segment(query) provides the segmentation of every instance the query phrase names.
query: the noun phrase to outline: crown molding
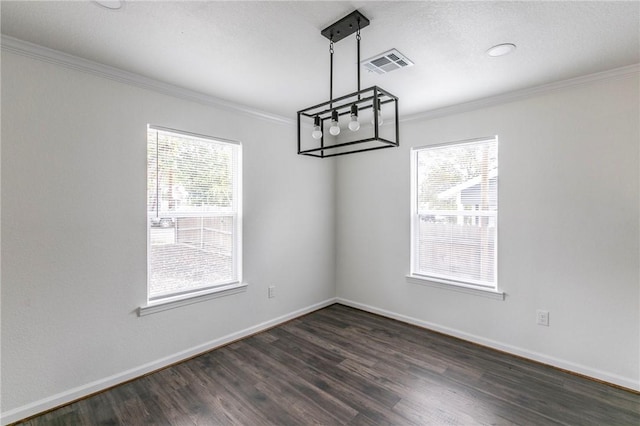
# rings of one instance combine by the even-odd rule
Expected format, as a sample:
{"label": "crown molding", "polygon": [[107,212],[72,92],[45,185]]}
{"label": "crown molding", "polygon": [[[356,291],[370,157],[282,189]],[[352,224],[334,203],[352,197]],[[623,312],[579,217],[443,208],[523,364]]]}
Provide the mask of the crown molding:
{"label": "crown molding", "polygon": [[[1,35],[1,46],[2,50],[83,72],[179,98],[247,115],[256,118],[288,125],[295,125],[296,120],[286,117],[270,113],[201,93],[96,62],[15,38],[10,36]],[[401,118],[400,122],[431,119],[511,102],[563,89],[600,81],[627,77],[631,75],[640,73],[640,63],[623,67],[506,93],[498,95],[408,115]]]}
{"label": "crown molding", "polygon": [[405,116],[399,120],[402,122],[431,119],[497,105],[520,100],[564,89],[606,80],[611,80],[621,78],[625,78],[632,75],[640,73],[640,63],[631,65],[560,81],[524,89],[513,91],[498,95],[426,111]]}
{"label": "crown molding", "polygon": [[130,72],[62,52],[9,36],[1,35],[1,50],[75,70],[92,74],[108,79],[179,98],[234,112],[238,112],[252,117],[288,125],[295,125],[296,121],[286,117],[270,113],[208,95]]}

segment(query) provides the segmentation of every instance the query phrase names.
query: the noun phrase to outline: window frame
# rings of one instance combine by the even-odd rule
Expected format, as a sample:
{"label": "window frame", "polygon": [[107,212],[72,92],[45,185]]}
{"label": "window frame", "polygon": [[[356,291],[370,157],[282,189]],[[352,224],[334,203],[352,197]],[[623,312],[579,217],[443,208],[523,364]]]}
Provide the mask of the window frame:
{"label": "window frame", "polygon": [[[138,308],[138,315],[140,316],[219,297],[238,293],[246,290],[247,284],[242,282],[242,239],[242,201],[243,197],[242,174],[242,144],[237,141],[154,125],[148,124],[145,136],[146,146],[148,147],[148,131],[155,131],[178,137],[201,140],[219,144],[234,145],[235,166],[234,181],[233,185],[235,194],[232,207],[225,209],[206,211],[174,212],[162,212],[162,217],[180,218],[187,217],[232,217],[233,222],[232,227],[233,236],[232,241],[232,280],[218,283],[205,287],[180,291],[164,295],[152,297],[150,293],[151,275],[151,224],[147,198],[145,205],[147,248],[147,275],[145,291],[146,303]],[[148,192],[149,178],[147,170],[146,177]],[[149,160],[149,155],[147,151],[147,165]]]}
{"label": "window frame", "polygon": [[[419,235],[417,235],[421,213],[418,210],[418,193],[419,189],[418,162],[418,154],[424,150],[441,148],[449,146],[460,146],[482,142],[494,141],[498,146],[498,135],[484,137],[415,147],[410,149],[410,196],[411,200],[410,207],[410,271],[406,278],[408,283],[424,285],[502,300],[504,299],[504,294],[499,288],[498,272],[499,192],[496,182],[496,205],[495,218],[496,228],[494,260],[494,285],[490,286],[470,280],[456,279],[421,273],[418,269],[418,255]],[[450,212],[455,213],[456,209]],[[469,215],[473,215],[471,210]]]}

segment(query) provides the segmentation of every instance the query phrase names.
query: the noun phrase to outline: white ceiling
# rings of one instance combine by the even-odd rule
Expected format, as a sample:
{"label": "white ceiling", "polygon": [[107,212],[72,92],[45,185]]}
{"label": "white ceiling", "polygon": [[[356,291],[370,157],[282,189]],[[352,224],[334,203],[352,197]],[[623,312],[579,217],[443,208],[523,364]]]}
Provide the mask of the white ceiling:
{"label": "white ceiling", "polygon": [[[323,28],[356,9],[370,19],[371,24],[362,30],[362,60],[394,47],[415,62],[415,66],[383,75],[362,71],[362,88],[377,85],[398,96],[401,114],[412,114],[640,62],[640,1],[577,2],[573,1],[529,2],[434,2],[375,1],[337,2],[306,1],[294,2],[200,1],[147,2],[128,0],[120,10],[109,10],[89,1],[4,1],[0,2],[1,28],[3,34],[271,113],[294,119],[297,110],[329,100],[329,64],[328,41],[319,34]],[[334,97],[356,91],[355,38],[351,36],[335,44]],[[489,57],[485,52],[491,46],[506,42],[515,43],[518,47],[514,54],[498,58]]]}

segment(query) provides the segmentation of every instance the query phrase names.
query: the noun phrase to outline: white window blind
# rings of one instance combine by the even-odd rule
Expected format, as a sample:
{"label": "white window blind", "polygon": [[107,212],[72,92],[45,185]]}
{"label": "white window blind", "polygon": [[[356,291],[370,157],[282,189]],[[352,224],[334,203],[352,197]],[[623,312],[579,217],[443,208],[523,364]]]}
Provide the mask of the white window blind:
{"label": "white window blind", "polygon": [[178,131],[148,126],[148,202],[148,302],[154,302],[168,298],[183,297],[240,281],[240,168],[241,146],[236,143]]}
{"label": "white window blind", "polygon": [[498,202],[497,190],[498,168],[497,138],[485,139],[414,149],[412,153],[412,199],[412,275],[435,279],[450,283],[497,290],[497,236]]}

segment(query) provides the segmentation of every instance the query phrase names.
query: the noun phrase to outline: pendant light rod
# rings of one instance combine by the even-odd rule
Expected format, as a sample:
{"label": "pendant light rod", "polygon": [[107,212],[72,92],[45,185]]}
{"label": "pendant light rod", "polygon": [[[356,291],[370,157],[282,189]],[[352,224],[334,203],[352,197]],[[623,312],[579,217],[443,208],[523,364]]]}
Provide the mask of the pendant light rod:
{"label": "pendant light rod", "polygon": [[357,69],[357,89],[358,93],[361,89],[360,68],[360,42],[361,38],[360,33],[360,22],[358,19],[358,26],[356,38],[357,42],[357,61],[356,65]]}
{"label": "pendant light rod", "polygon": [[329,48],[330,54],[330,86],[329,84],[330,90],[329,96],[330,104],[330,108],[332,108],[333,104],[333,60],[334,50],[333,45],[334,43],[332,39],[330,42],[330,50]]}
{"label": "pendant light rod", "polygon": [[357,10],[322,30],[320,34],[330,40],[330,82],[329,105],[331,109],[333,105],[333,63],[334,43],[339,41],[357,32],[357,69],[358,91],[360,91],[360,30],[370,24],[369,20]]}

